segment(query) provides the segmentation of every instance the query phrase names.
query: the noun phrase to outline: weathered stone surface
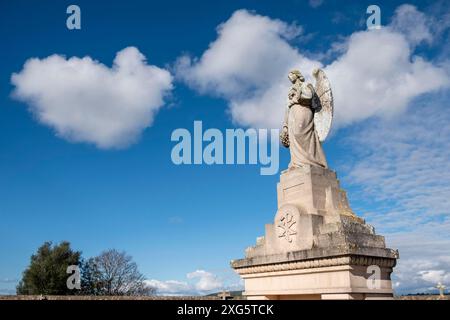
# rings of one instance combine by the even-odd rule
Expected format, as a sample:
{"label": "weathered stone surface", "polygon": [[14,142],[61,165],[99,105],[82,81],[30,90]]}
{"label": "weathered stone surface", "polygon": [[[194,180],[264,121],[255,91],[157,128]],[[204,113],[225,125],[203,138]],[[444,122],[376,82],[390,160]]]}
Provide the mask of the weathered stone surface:
{"label": "weathered stone surface", "polygon": [[[390,275],[398,257],[398,251],[386,248],[384,237],[375,233],[375,229],[353,213],[349,205],[345,192],[341,189],[335,172],[314,165],[284,171],[281,175],[277,188],[278,200],[278,209],[273,223],[265,225],[265,236],[257,238],[256,245],[246,249],[246,258],[232,261],[231,265],[244,279],[247,298],[281,299],[286,298],[340,298],[352,299],[385,298],[392,297],[392,290]],[[367,281],[371,273],[367,267],[379,267],[380,286],[375,289],[367,287]]]}
{"label": "weathered stone surface", "polygon": [[[383,261],[392,267],[396,265],[396,260],[399,256],[398,251],[390,249],[384,248],[356,247],[349,246],[345,247],[341,246],[332,246],[325,248],[318,248],[307,250],[302,250],[270,255],[262,255],[234,260],[231,263],[232,267],[239,273],[239,269],[256,266],[279,264],[297,262],[305,262],[305,265],[314,266],[314,262],[319,264],[323,262],[328,265],[335,265],[330,262],[324,262],[328,259],[334,259],[332,263],[336,263],[336,265],[340,265],[342,261],[349,263],[361,265],[371,265],[373,261],[379,262]],[[344,259],[342,260],[335,260],[337,259]]]}
{"label": "weathered stone surface", "polygon": [[282,173],[277,187],[278,193],[278,209],[273,224],[267,224],[265,230],[265,236],[258,238],[257,245],[246,249],[246,256],[250,257],[317,248],[327,248],[331,246],[355,246],[385,248],[384,237],[375,234],[375,230],[372,226],[365,224],[364,220],[358,217],[352,212],[345,194],[341,189],[335,173],[329,169],[311,166],[289,170]]}
{"label": "weathered stone surface", "polygon": [[[333,103],[330,84],[323,70],[317,70],[314,74],[316,77],[316,88],[321,90],[317,91],[312,84],[306,82],[305,79],[299,70],[293,70],[287,75],[292,84],[289,90],[284,120],[280,137],[281,142],[284,146],[289,148],[291,157],[289,168],[297,168],[305,165],[312,165],[326,168],[327,164],[321,143],[326,137],[331,126]],[[316,121],[318,126],[319,131],[316,130]]]}

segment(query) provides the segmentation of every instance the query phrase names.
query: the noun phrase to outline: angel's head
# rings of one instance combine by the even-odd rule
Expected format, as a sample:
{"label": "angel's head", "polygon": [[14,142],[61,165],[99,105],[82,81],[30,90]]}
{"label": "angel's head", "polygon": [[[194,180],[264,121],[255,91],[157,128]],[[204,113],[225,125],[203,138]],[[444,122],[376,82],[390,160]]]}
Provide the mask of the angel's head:
{"label": "angel's head", "polygon": [[289,72],[288,76],[289,80],[293,83],[298,79],[302,82],[306,81],[302,74],[299,70],[293,70]]}

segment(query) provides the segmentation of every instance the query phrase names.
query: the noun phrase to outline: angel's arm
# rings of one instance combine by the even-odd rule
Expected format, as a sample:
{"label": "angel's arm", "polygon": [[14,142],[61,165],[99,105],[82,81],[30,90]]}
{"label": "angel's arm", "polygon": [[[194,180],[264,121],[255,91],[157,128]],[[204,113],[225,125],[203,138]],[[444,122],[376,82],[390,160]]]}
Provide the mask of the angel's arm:
{"label": "angel's arm", "polygon": [[289,147],[289,142],[288,125],[288,121],[290,105],[288,104],[286,107],[285,112],[285,116],[284,118],[282,130],[280,134],[280,141],[284,147],[290,148]]}
{"label": "angel's arm", "polygon": [[313,88],[312,84],[308,83],[303,89],[301,92],[301,99],[304,100],[311,100],[313,96],[314,90],[314,86]]}

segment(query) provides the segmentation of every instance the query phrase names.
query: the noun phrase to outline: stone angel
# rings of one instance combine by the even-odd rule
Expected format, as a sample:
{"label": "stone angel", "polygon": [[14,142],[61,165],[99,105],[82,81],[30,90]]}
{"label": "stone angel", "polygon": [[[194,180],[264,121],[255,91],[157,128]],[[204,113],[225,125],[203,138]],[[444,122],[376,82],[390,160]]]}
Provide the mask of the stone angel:
{"label": "stone angel", "polygon": [[289,169],[300,167],[304,165],[312,165],[327,168],[327,164],[321,143],[327,136],[331,127],[331,123],[333,115],[333,98],[330,84],[323,70],[319,69],[314,69],[313,74],[316,80],[316,84],[315,88],[311,83],[306,82],[304,77],[299,70],[294,70],[289,73],[288,77],[292,84],[289,90],[283,126],[280,136],[281,143],[286,147],[290,149],[291,160],[289,165]]}

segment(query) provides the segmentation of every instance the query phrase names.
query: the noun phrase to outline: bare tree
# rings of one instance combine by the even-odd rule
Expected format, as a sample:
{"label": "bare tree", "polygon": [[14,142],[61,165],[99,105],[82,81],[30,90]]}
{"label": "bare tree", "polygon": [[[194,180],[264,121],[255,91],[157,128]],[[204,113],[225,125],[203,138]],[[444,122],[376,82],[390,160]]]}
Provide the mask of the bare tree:
{"label": "bare tree", "polygon": [[83,270],[82,289],[84,294],[101,295],[150,295],[155,293],[155,289],[145,284],[145,278],[138,270],[137,264],[132,261],[132,257],[123,252],[119,252],[115,249],[111,249],[103,252],[98,256],[90,259],[83,264]]}

